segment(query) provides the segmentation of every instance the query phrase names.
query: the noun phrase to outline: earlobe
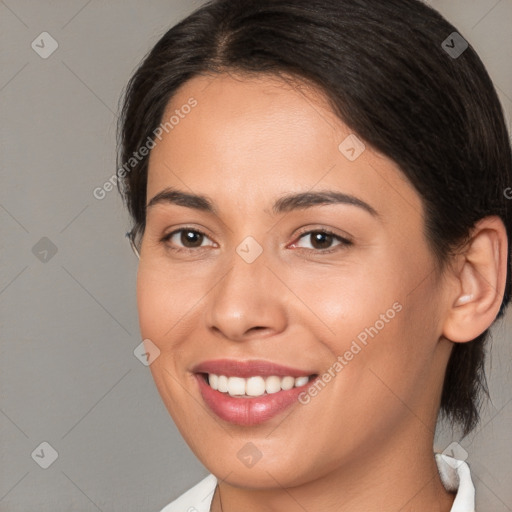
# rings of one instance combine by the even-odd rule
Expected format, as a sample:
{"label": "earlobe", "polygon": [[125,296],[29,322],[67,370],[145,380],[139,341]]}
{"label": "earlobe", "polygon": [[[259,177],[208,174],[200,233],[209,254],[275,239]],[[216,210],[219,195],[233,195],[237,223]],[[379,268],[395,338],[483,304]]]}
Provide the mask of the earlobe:
{"label": "earlobe", "polygon": [[443,336],[454,342],[467,342],[476,338],[492,325],[500,309],[506,282],[507,272],[507,256],[508,246],[505,226],[499,217],[494,216],[483,219],[477,223],[463,252],[457,257],[462,258],[462,262],[457,268],[457,274],[451,282],[455,283],[449,292],[453,298],[444,323]]}

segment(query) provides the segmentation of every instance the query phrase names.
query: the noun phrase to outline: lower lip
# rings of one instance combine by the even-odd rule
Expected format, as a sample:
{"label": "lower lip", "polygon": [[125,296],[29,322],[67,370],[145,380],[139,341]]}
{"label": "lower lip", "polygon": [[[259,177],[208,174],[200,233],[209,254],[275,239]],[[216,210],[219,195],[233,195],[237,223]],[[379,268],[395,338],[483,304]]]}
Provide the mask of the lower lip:
{"label": "lower lip", "polygon": [[225,393],[215,390],[209,386],[201,374],[195,374],[198,381],[200,391],[204,401],[211,410],[219,417],[225,421],[239,425],[248,426],[260,424],[274,417],[294,404],[298,404],[298,395],[312,384],[315,379],[311,379],[307,384],[287,390],[283,390],[278,392],[250,398],[237,398]]}

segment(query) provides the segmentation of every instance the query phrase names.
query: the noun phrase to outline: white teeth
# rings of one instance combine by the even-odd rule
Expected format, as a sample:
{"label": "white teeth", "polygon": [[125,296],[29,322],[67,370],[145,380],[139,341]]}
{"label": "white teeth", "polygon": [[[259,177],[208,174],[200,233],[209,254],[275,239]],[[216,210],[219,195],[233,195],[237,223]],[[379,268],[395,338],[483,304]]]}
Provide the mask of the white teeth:
{"label": "white teeth", "polygon": [[237,395],[241,395],[245,394],[246,388],[246,383],[245,379],[238,377],[228,377],[228,393],[232,396]]}
{"label": "white teeth", "polygon": [[309,381],[309,377],[303,376],[305,377],[301,377],[295,378],[295,387],[299,387],[304,385]]}
{"label": "white teeth", "polygon": [[287,377],[283,377],[281,381],[281,388],[284,390],[288,390],[293,388],[295,384],[295,378],[290,376],[285,376]]}
{"label": "white teeth", "polygon": [[218,388],[217,386],[218,391],[223,392],[228,392],[228,378],[225,376],[222,375],[218,377]]}
{"label": "white teeth", "polygon": [[211,387],[215,390],[219,389],[218,388],[218,386],[219,376],[214,374],[209,374],[209,383]]}
{"label": "white teeth", "polygon": [[296,377],[288,376],[283,377],[271,376],[265,378],[261,376],[255,376],[247,378],[235,377],[229,377],[222,375],[208,374],[208,382],[212,389],[227,393],[232,396],[255,397],[278,392],[282,390],[287,390],[307,384],[310,378],[307,376]]}
{"label": "white teeth", "polygon": [[271,377],[267,377],[266,382],[265,389],[268,394],[275,393],[279,391],[281,391],[281,380],[279,377],[275,376],[269,376]]}
{"label": "white teeth", "polygon": [[259,376],[254,376],[256,377],[251,377],[246,380],[245,387],[245,393],[250,396],[260,396],[265,393],[265,380]]}

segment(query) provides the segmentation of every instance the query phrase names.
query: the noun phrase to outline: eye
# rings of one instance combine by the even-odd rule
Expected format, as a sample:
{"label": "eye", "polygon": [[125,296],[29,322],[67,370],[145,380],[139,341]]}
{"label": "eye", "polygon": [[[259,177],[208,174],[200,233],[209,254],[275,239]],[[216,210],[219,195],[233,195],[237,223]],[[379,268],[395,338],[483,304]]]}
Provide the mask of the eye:
{"label": "eye", "polygon": [[186,227],[175,230],[165,236],[160,240],[164,243],[168,244],[170,249],[177,252],[186,251],[191,251],[202,248],[209,244],[203,245],[204,240],[210,240],[205,233],[196,229]]}
{"label": "eye", "polygon": [[[310,230],[300,235],[299,241],[303,239],[308,240],[308,236],[311,243],[309,248],[306,245],[306,248],[324,253],[330,253],[339,250],[331,247],[337,247],[341,249],[344,247],[352,245],[353,242],[327,229],[317,229],[315,230]],[[298,245],[296,241],[293,246],[303,247],[305,246]],[[333,242],[338,242],[333,245]]]}
{"label": "eye", "polygon": [[[305,240],[309,237],[310,243],[310,247],[304,246],[297,242],[293,243],[291,247],[297,247],[319,252],[324,253],[330,253],[347,246],[352,245],[352,241],[326,229],[316,229],[304,232],[299,236],[298,241]],[[173,231],[162,238],[161,242],[165,243],[171,250],[177,252],[198,250],[208,246],[216,246],[213,242],[211,244],[203,243],[211,239],[204,233],[197,229],[189,227],[184,227]]]}

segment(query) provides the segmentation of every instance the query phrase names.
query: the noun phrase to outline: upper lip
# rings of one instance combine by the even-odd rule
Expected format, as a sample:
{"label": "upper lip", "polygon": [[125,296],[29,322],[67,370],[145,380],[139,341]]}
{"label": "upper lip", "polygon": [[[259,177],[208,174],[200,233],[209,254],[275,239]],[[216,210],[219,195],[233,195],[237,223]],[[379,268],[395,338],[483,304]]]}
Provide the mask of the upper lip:
{"label": "upper lip", "polygon": [[313,375],[315,372],[295,368],[263,360],[247,360],[243,361],[231,359],[215,359],[201,362],[192,368],[193,373],[207,373],[219,375],[242,377],[244,378],[254,376],[291,376],[296,377]]}

